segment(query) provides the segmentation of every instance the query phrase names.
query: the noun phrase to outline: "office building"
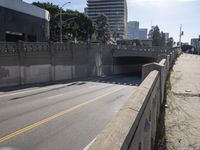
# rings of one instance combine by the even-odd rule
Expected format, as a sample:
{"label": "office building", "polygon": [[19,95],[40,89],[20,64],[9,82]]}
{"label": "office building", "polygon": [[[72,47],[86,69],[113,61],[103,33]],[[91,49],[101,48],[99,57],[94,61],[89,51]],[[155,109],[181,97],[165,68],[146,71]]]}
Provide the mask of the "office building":
{"label": "office building", "polygon": [[22,1],[23,0],[0,0],[0,30],[0,41],[6,41],[15,42],[19,40],[33,42],[39,42],[48,41],[49,37],[49,22],[50,18],[49,13],[48,11],[32,5]]}
{"label": "office building", "polygon": [[126,0],[87,0],[87,6],[89,6],[85,9],[86,13],[93,22],[95,23],[98,15],[103,14],[107,16],[110,30],[112,37],[116,39],[126,39],[127,37],[127,4]]}
{"label": "office building", "polygon": [[168,43],[169,37],[169,33],[164,33],[165,37],[165,43]]}
{"label": "office building", "polygon": [[131,40],[146,40],[147,38],[147,32],[148,30],[143,28],[139,28],[139,22],[135,21],[132,21],[128,22],[128,39]]}

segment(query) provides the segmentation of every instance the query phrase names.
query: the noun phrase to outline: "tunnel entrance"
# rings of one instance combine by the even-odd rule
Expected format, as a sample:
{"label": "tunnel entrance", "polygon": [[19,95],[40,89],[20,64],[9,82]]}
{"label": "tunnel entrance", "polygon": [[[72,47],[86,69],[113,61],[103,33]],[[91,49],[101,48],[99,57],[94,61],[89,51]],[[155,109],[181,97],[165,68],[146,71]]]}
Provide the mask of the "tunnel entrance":
{"label": "tunnel entrance", "polygon": [[119,76],[119,74],[128,75],[141,76],[142,72],[142,66],[145,64],[155,62],[157,61],[157,59],[148,57],[115,57],[113,58],[114,66],[114,74],[118,74]]}

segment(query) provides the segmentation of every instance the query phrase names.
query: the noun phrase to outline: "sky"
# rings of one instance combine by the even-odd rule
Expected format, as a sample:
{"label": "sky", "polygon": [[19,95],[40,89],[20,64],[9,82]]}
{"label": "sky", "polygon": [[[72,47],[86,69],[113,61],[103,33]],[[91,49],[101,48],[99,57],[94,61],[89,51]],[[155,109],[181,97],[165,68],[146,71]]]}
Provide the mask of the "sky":
{"label": "sky", "polygon": [[[184,33],[184,37],[183,35],[182,40],[184,42],[189,42],[190,44],[190,39],[199,37],[200,33],[200,0],[127,0],[128,6],[128,20],[131,21],[139,21],[140,23],[140,27],[142,28],[146,28],[150,29],[152,25],[158,25],[161,30],[161,31],[170,33],[170,37],[172,37],[177,41],[179,40],[180,24],[182,24]],[[66,5],[65,9],[69,9],[76,10],[83,12],[85,7],[86,7],[86,0],[71,0],[71,4]],[[51,2],[57,5],[61,5],[66,2],[68,2],[68,0],[23,0],[29,3],[31,3],[35,1],[46,2]]]}

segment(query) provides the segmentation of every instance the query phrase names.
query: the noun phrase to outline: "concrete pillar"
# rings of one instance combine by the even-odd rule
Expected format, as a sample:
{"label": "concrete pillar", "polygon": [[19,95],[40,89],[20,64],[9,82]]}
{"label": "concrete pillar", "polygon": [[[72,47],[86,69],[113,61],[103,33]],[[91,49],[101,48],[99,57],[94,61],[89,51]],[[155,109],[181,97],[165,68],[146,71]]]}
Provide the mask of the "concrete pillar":
{"label": "concrete pillar", "polygon": [[71,75],[72,73],[71,77],[73,80],[76,76],[76,70],[75,65],[76,67],[75,60],[75,45],[72,43],[70,43],[71,57],[72,62],[71,65]]}
{"label": "concrete pillar", "polygon": [[25,66],[26,68],[25,61],[25,57],[24,42],[22,41],[18,41],[17,44],[17,48],[19,63],[19,67],[20,71],[19,69],[20,77],[20,85],[22,85],[26,84],[26,80],[25,77],[26,79],[25,70]]}
{"label": "concrete pillar", "polygon": [[55,48],[53,42],[49,42],[50,55],[51,61],[51,80],[52,82],[55,81],[55,75],[56,77],[55,73],[56,75],[55,68],[56,64],[55,63],[55,49],[54,51]]}
{"label": "concrete pillar", "polygon": [[160,75],[160,89],[161,89],[160,93],[160,97],[161,105],[164,101],[164,92],[165,84],[166,76],[165,69],[165,65],[163,65],[156,63],[152,63],[144,65],[143,64],[142,71],[142,81],[146,78],[151,71],[155,70],[159,71]]}

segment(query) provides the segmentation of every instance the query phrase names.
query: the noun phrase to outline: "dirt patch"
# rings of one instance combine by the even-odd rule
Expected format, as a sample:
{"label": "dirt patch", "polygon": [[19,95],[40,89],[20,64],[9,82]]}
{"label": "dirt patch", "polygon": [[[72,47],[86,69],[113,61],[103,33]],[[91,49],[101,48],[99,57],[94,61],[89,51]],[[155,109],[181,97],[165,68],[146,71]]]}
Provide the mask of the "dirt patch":
{"label": "dirt patch", "polygon": [[198,75],[200,72],[199,68],[200,62],[199,60],[200,56],[196,57],[191,55],[189,56],[185,54],[178,59],[178,61],[174,67],[174,71],[172,73],[170,78],[171,84],[172,89],[168,91],[167,98],[167,103],[168,107],[166,108],[165,115],[165,139],[166,145],[165,149],[170,150],[200,150],[200,91],[200,76]]}

